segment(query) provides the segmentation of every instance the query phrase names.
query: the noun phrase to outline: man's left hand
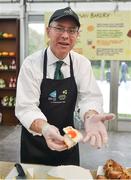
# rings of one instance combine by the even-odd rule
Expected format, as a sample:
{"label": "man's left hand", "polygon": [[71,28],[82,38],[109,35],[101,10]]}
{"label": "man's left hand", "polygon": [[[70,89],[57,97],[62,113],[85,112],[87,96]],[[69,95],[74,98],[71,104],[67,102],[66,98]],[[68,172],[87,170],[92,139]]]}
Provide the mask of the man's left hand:
{"label": "man's left hand", "polygon": [[90,116],[92,117],[85,118],[84,125],[85,131],[85,135],[83,139],[84,144],[85,143],[88,142],[93,146],[98,147],[96,148],[100,148],[105,144],[106,144],[108,140],[108,136],[106,128],[104,124],[104,121],[108,120],[112,120],[116,117],[115,116],[114,114],[96,114],[94,115]]}

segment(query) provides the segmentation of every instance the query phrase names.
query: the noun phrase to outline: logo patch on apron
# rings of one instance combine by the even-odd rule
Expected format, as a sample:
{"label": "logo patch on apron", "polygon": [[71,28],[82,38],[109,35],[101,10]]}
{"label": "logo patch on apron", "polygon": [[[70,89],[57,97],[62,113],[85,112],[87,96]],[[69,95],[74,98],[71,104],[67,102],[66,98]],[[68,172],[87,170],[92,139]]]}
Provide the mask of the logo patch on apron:
{"label": "logo patch on apron", "polygon": [[48,101],[50,101],[52,103],[66,103],[67,94],[68,94],[67,90],[63,90],[62,92],[58,94],[57,90],[55,90],[51,92],[48,97]]}

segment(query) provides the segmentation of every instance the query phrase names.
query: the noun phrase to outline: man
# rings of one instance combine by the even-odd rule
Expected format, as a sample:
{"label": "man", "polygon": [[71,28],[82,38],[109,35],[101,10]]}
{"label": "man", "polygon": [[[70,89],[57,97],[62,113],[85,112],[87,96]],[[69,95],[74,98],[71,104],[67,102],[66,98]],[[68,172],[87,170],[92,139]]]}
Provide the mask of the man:
{"label": "man", "polygon": [[128,67],[126,63],[127,62],[122,62],[121,65],[121,75],[120,84],[123,80],[126,84],[127,78],[126,80],[126,76],[128,72]]}
{"label": "man", "polygon": [[[63,132],[63,128],[69,126],[74,126],[73,121],[73,114],[77,104],[80,108],[80,114],[81,118],[84,122],[85,133],[84,135],[83,142],[88,142],[92,145],[98,148],[102,147],[103,144],[107,143],[107,132],[103,122],[112,119],[114,115],[110,114],[106,115],[102,114],[102,96],[94,78],[90,63],[88,59],[77,53],[72,51],[79,34],[80,23],[77,14],[68,7],[67,8],[56,10],[50,18],[46,31],[49,38],[49,47],[34,54],[26,58],[21,68],[18,79],[16,103],[16,115],[22,124],[21,147],[21,162],[51,165],[61,165],[63,164],[68,165],[70,164],[79,165],[79,149],[77,145],[68,150],[64,142]],[[56,71],[56,70],[60,71],[58,77]],[[57,63],[59,67],[55,68]]]}

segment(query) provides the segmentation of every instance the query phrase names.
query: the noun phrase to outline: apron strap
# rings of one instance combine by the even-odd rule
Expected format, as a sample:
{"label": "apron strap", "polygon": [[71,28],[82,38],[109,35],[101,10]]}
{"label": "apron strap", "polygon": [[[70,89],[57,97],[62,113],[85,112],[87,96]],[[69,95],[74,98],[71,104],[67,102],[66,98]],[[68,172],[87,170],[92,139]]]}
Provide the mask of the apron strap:
{"label": "apron strap", "polygon": [[46,47],[44,54],[44,61],[43,65],[44,63],[43,71],[43,75],[44,75],[43,79],[46,79],[47,69],[47,49]]}
{"label": "apron strap", "polygon": [[70,71],[71,77],[74,77],[73,66],[71,55],[72,54],[69,54],[70,62]]}

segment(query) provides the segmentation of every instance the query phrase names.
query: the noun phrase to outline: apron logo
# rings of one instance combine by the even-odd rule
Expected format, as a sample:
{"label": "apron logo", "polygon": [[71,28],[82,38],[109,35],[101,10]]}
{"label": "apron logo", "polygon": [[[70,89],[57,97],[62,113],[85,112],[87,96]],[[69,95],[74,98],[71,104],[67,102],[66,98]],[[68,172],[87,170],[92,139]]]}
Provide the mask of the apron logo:
{"label": "apron logo", "polygon": [[66,95],[59,95],[58,99],[61,100],[65,100],[66,99]]}
{"label": "apron logo", "polygon": [[65,101],[68,93],[67,90],[63,90],[61,94],[58,95],[57,91],[56,90],[52,92],[51,92],[48,97],[48,100],[52,103],[64,103],[67,101]]}
{"label": "apron logo", "polygon": [[54,98],[55,96],[56,98],[57,93],[58,92],[54,91],[50,93],[49,96]]}
{"label": "apron logo", "polygon": [[67,90],[63,90],[63,94],[67,95]]}
{"label": "apron logo", "polygon": [[54,91],[50,93],[48,99],[50,101],[56,101],[57,92],[55,91]]}

